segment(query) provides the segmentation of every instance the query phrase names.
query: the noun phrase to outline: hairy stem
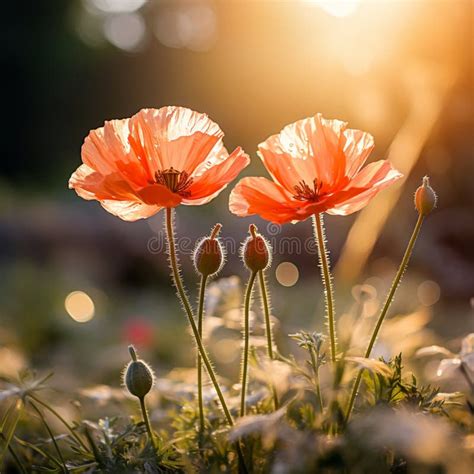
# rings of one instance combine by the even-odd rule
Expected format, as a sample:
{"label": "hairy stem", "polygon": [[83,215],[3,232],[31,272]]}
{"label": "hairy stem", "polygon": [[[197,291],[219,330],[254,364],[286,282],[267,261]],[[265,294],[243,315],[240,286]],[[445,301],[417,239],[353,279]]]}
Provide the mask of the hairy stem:
{"label": "hairy stem", "polygon": [[319,259],[321,270],[321,274],[324,286],[324,290],[326,303],[326,315],[330,339],[331,357],[333,364],[336,360],[336,334],[334,310],[334,296],[331,276],[330,271],[328,252],[326,246],[323,219],[322,214],[315,214],[313,217],[313,224],[316,241],[318,247]]}
{"label": "hairy stem", "polygon": [[183,285],[180,272],[178,259],[176,251],[173,222],[173,209],[167,207],[166,212],[166,229],[169,257],[173,280],[177,290],[178,296],[183,306],[193,333],[197,346],[200,355],[217,394],[226,419],[229,425],[233,426],[234,422],[225,400],[221,389],[218,383],[216,375],[203,344],[194,317],[193,312]]}
{"label": "hairy stem", "polygon": [[[265,320],[267,343],[267,351],[268,357],[272,360],[274,359],[273,346],[273,335],[271,323],[270,318],[270,307],[268,294],[268,290],[266,284],[265,276],[262,269],[258,272],[259,276],[259,284],[261,296],[262,304]],[[274,401],[274,407],[276,411],[279,405],[277,392],[275,387],[273,383],[271,388]]]}
{"label": "hairy stem", "polygon": [[149,438],[151,444],[153,448],[155,453],[157,448],[156,445],[155,440],[149,419],[148,413],[145,402],[145,398],[143,397],[139,397],[140,406],[142,413],[143,418]]}
{"label": "hairy stem", "polygon": [[270,317],[270,311],[269,304],[268,291],[266,286],[265,277],[262,269],[258,273],[259,279],[259,283],[263,309],[264,313],[266,330],[267,346],[267,353],[269,358],[272,359],[274,358],[273,353],[273,337],[271,324]]}
{"label": "hairy stem", "polygon": [[[181,278],[178,259],[176,249],[173,222],[173,208],[166,208],[166,216],[165,221],[169,259],[173,281],[177,290],[177,293],[187,316],[198,350],[218,397],[219,401],[227,422],[230,427],[234,427],[234,420],[229,410],[221,389],[217,380],[217,377],[211,363],[201,339],[187,295]],[[240,468],[243,472],[247,472],[247,470],[240,444],[236,442],[236,449],[239,460]]]}
{"label": "hairy stem", "polygon": [[309,352],[310,352],[311,360],[311,366],[312,364],[315,380],[316,394],[318,398],[318,400],[320,407],[320,411],[322,414],[324,408],[321,390],[320,388],[319,373],[318,366],[316,358],[315,351],[313,347],[310,347]]}
{"label": "hairy stem", "polygon": [[[374,329],[365,353],[364,357],[369,358],[378,336],[380,329],[393,300],[396,291],[400,283],[402,277],[408,265],[413,249],[421,228],[424,218],[423,214],[420,214],[417,221],[401,262],[386,299]],[[360,386],[363,372],[363,368],[359,371],[354,384],[352,390],[347,409],[345,419],[345,424],[349,421]]]}
{"label": "hairy stem", "polygon": [[[204,409],[203,398],[203,392],[202,369],[202,359],[199,353],[197,355],[197,368],[198,390],[199,419],[200,421],[200,433],[203,434],[205,427]],[[201,278],[199,293],[198,314],[198,329],[199,335],[202,341],[204,303],[207,279],[207,275],[202,275]]]}
{"label": "hairy stem", "polygon": [[257,274],[255,271],[251,273],[246,289],[244,307],[244,347],[242,359],[241,376],[241,397],[240,416],[245,416],[246,412],[246,391],[248,375],[249,342],[250,336],[250,310],[251,298],[253,287]]}

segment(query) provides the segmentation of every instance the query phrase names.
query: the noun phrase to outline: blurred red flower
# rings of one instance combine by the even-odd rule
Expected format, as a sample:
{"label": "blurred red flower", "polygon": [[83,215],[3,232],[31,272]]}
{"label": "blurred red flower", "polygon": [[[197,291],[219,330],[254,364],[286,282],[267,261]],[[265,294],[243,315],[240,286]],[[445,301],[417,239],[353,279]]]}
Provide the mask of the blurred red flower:
{"label": "blurred red flower", "polygon": [[87,200],[98,200],[107,211],[127,221],[132,221],[149,217],[165,207],[175,207],[180,204],[198,205],[207,203],[226,187],[250,161],[240,146],[229,155],[222,142],[224,134],[217,124],[210,120],[207,115],[195,112],[186,108],[169,106],[158,109],[144,109],[128,119],[106,121],[103,127],[91,131],[82,145],[82,164],[72,175],[69,181],[69,187],[75,189],[78,195]]}
{"label": "blurred red flower", "polygon": [[249,177],[241,179],[230,195],[229,208],[235,214],[242,217],[256,214],[267,220],[279,223],[301,221],[317,213],[325,212],[338,215],[347,215],[362,209],[376,193],[401,177],[401,173],[394,169],[388,161],[382,160],[363,166],[374,147],[374,139],[369,133],[347,128],[347,123],[337,120],[327,120],[319,114],[312,117],[301,120],[287,126],[277,135],[273,135],[259,145],[258,154],[274,181],[261,177]]}
{"label": "blurred red flower", "polygon": [[145,348],[151,346],[154,341],[154,328],[153,324],[149,321],[143,318],[134,318],[126,321],[123,326],[123,338],[127,344],[132,344],[138,347]]}

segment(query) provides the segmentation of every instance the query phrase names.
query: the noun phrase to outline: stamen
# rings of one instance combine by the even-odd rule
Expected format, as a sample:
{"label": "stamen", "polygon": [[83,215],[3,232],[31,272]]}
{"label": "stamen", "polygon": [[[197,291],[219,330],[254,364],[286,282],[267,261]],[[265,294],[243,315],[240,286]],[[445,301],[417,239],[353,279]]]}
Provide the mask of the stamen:
{"label": "stamen", "polygon": [[178,194],[184,197],[190,197],[190,192],[186,190],[192,184],[193,180],[186,171],[178,171],[172,167],[161,171],[157,171],[155,174],[156,183],[161,184],[165,186],[173,192]]}
{"label": "stamen", "polygon": [[303,180],[298,183],[299,184],[294,186],[295,194],[292,196],[296,199],[302,201],[317,201],[318,197],[319,197],[322,186],[322,182],[315,178],[313,181],[313,186],[312,188]]}

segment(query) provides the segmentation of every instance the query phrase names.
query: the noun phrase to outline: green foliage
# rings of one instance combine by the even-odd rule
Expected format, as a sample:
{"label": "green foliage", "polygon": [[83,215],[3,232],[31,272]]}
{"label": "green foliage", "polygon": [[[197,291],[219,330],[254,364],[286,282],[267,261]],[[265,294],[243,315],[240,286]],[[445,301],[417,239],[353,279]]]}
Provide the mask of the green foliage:
{"label": "green foliage", "polygon": [[439,389],[426,385],[419,385],[418,381],[414,374],[404,376],[403,371],[402,358],[402,354],[400,354],[387,362],[381,358],[380,361],[387,365],[390,369],[390,375],[385,375],[379,372],[373,372],[365,371],[363,377],[365,388],[364,394],[366,401],[369,405],[375,405],[382,404],[394,406],[402,404],[426,413],[433,413],[444,412],[443,407],[444,403],[443,399],[436,398],[439,393]]}
{"label": "green foliage", "polygon": [[146,437],[146,428],[143,422],[135,423],[130,420],[120,420],[116,418],[104,418],[95,423],[88,421],[84,422],[84,432],[92,451],[90,457],[83,460],[83,464],[79,463],[75,467],[81,468],[90,467],[94,462],[97,472],[129,472],[166,473],[175,471],[182,466],[177,452],[172,443],[167,443],[159,436],[156,453]]}
{"label": "green foliage", "polygon": [[[470,433],[466,417],[470,416],[463,394],[440,394],[438,389],[420,383],[414,375],[405,371],[401,354],[389,360],[379,359],[371,364],[360,358],[342,357],[332,369],[331,386],[324,385],[324,404],[320,400],[319,370],[327,367],[324,351],[324,342],[318,334],[301,332],[291,336],[308,355],[307,361],[278,355],[276,360],[270,362],[262,350],[253,348],[250,359],[253,376],[249,382],[249,416],[237,418],[235,428],[229,428],[213,392],[205,396],[205,432],[199,432],[199,416],[197,400],[180,398],[177,394],[163,399],[159,420],[151,423],[161,428],[155,435],[156,451],[149,441],[144,423],[124,414],[91,421],[83,417],[74,422],[67,422],[45,397],[49,377],[37,378],[31,373],[23,373],[18,381],[4,380],[0,394],[0,407],[6,407],[0,419],[3,465],[14,472],[144,473],[199,472],[203,473],[238,472],[240,467],[235,448],[236,442],[240,444],[245,461],[254,473],[281,472],[366,473],[441,472],[453,462],[467,463],[465,452],[460,449],[460,439],[449,427],[446,420],[455,421],[453,410],[460,410],[464,417],[458,426]],[[347,380],[352,379],[354,362],[363,369],[362,388],[353,419],[346,426],[343,414],[348,395]],[[280,406],[275,412],[270,382],[260,374],[272,373],[274,381],[284,377],[288,381],[278,387]],[[447,446],[451,452],[443,457],[433,455],[429,460],[424,454],[431,444]],[[227,396],[230,410],[235,416],[239,407],[238,391],[228,389]]]}

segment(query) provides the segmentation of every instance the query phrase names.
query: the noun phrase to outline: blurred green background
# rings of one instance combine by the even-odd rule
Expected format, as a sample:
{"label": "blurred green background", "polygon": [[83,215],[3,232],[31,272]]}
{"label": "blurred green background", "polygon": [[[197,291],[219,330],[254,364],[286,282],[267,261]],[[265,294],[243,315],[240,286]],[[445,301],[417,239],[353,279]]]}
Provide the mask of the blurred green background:
{"label": "blurred green background", "polygon": [[[68,178],[80,163],[80,147],[89,130],[101,126],[106,119],[129,117],[143,107],[182,105],[208,114],[224,129],[226,147],[242,146],[253,158],[243,175],[266,173],[255,153],[257,144],[286,124],[318,112],[374,134],[377,147],[372,159],[389,158],[407,179],[379,195],[364,212],[345,218],[327,216],[327,236],[336,273],[337,304],[340,315],[353,307],[353,285],[364,282],[373,288],[378,302],[384,297],[416,219],[411,196],[426,173],[439,195],[439,208],[427,219],[392,314],[425,313],[430,335],[421,342],[450,341],[455,350],[459,336],[473,330],[474,262],[473,176],[474,172],[472,41],[473,4],[469,1],[273,1],[47,0],[27,2],[3,2],[1,22],[5,129],[0,184],[0,372],[11,375],[24,366],[55,369],[65,386],[114,381],[119,364],[127,359],[126,343],[135,342],[160,371],[193,363],[194,353],[169,277],[165,254],[160,251],[162,216],[127,224],[108,214],[95,202],[84,202],[67,189]],[[324,311],[316,255],[279,246],[281,239],[311,240],[310,222],[276,228],[258,219],[238,219],[227,211],[228,188],[207,206],[178,209],[177,233],[193,242],[219,221],[223,223],[223,235],[242,242],[252,221],[273,241],[276,251],[269,278],[280,343],[286,349],[283,335],[300,328],[323,330]],[[229,307],[239,310],[238,279],[229,279],[214,288],[216,299],[226,300],[229,286],[237,292]],[[221,275],[247,277],[234,248]],[[214,355],[219,368],[231,374],[235,363],[221,343]],[[184,273],[193,301],[196,282],[189,255],[182,255]]]}

